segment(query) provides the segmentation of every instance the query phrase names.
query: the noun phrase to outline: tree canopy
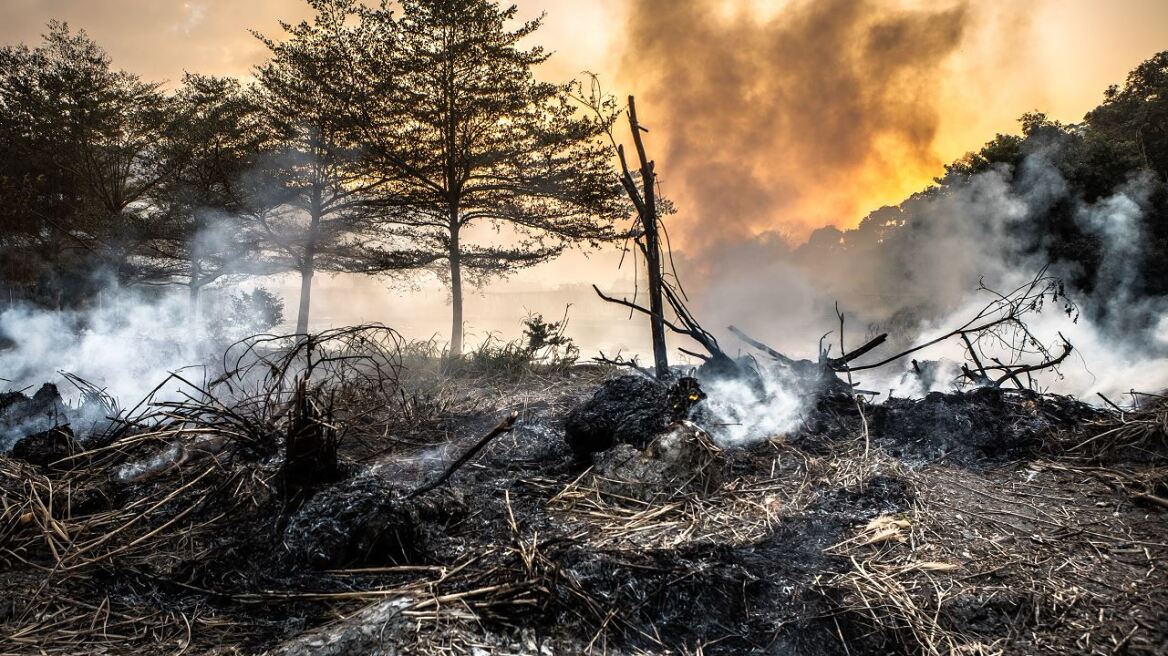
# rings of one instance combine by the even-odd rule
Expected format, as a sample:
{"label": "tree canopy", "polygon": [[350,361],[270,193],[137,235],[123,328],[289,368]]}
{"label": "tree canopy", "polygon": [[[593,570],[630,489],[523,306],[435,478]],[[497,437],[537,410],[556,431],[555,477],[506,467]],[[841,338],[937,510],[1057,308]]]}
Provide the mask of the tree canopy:
{"label": "tree canopy", "polygon": [[94,291],[96,277],[108,277],[120,283],[141,282],[152,274],[133,258],[149,229],[146,212],[148,196],[170,172],[155,146],[177,127],[169,110],[170,102],[155,84],[144,82],[132,74],[112,68],[108,55],[82,31],[72,32],[65,23],[52,22],[41,46],[34,49],[21,45],[0,48],[0,186],[8,202],[1,203],[4,223],[5,265],[12,279],[36,287],[43,300],[58,305],[69,302],[68,295],[84,296]]}

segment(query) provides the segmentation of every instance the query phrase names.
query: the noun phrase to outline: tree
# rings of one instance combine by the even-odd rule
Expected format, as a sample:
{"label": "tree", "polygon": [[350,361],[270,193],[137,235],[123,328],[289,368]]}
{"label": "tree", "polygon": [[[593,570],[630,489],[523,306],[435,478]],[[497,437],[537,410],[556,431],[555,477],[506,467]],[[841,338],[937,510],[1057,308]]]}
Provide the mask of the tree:
{"label": "tree", "polygon": [[[516,7],[501,8],[492,0],[403,0],[400,21],[383,5],[378,9],[358,9],[361,48],[346,53],[360,83],[346,99],[382,186],[375,189],[386,214],[381,220],[385,234],[409,237],[437,260],[443,261],[452,301],[451,353],[462,351],[464,285],[550,260],[572,245],[596,245],[615,236],[611,222],[625,215],[609,152],[599,138],[607,127],[601,120],[581,116],[568,95],[568,86],[536,81],[532,70],[549,57],[540,46],[525,50],[518,45],[540,27],[540,18],[507,30],[516,15]],[[492,243],[472,239],[477,226],[493,227],[501,237]]]}
{"label": "tree", "polygon": [[1123,87],[1113,86],[1106,91],[1104,103],[1087,114],[1086,119],[1090,126],[1114,141],[1130,143],[1145,167],[1154,171],[1162,181],[1168,182],[1168,51],[1164,51],[1143,62],[1129,74]]}
{"label": "tree", "polygon": [[142,249],[143,257],[169,272],[171,279],[188,287],[193,313],[197,313],[200,290],[228,274],[268,274],[278,270],[277,264],[264,256],[262,236],[246,218],[257,190],[249,188],[249,175],[265,145],[266,135],[256,124],[259,112],[238,80],[188,74],[173,99],[174,112],[183,129],[172,132],[161,147],[171,173],[152,193],[153,227]]}
{"label": "tree", "polygon": [[346,102],[360,83],[356,72],[340,54],[358,37],[345,20],[355,12],[354,0],[309,0],[318,13],[312,23],[282,24],[289,37],[283,43],[255,34],[271,51],[271,60],[258,68],[255,102],[272,142],[260,160],[250,214],[273,252],[283,256],[301,278],[296,332],[307,333],[313,275],[318,270],[376,273],[422,266],[430,260],[421,252],[393,247],[398,241],[394,235],[378,234],[371,229],[384,210],[372,202],[373,194],[386,183],[380,173],[370,168],[358,140],[358,131]]}
{"label": "tree", "polygon": [[257,287],[250,292],[240,291],[227,298],[219,316],[221,320],[217,328],[223,339],[234,341],[271,330],[284,321],[284,304],[282,298],[262,287]]}
{"label": "tree", "polygon": [[51,275],[44,285],[59,304],[84,281],[93,284],[94,272],[110,273],[118,283],[136,283],[152,275],[134,262],[134,250],[146,229],[145,198],[168,173],[158,156],[157,145],[174,125],[166,99],[155,84],[143,82],[136,76],[112,68],[108,55],[82,31],[72,33],[66,24],[53,21],[42,45],[33,50],[23,45],[0,48],[0,133],[5,137],[0,156],[5,162],[4,187],[27,189],[21,205],[4,210],[19,228],[24,246],[37,249]]}

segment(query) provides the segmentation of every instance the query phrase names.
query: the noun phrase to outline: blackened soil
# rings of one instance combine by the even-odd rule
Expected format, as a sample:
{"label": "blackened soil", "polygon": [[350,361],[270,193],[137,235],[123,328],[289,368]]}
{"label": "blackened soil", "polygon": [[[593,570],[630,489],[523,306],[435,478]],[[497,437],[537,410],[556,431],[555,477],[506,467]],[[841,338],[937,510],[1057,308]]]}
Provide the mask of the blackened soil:
{"label": "blackened soil", "polygon": [[[1070,397],[1038,394],[1030,391],[979,388],[974,390],[948,393],[934,392],[921,399],[891,399],[879,404],[864,404],[864,415],[872,444],[911,467],[941,461],[975,467],[1004,462],[1051,451],[1060,452],[1075,435],[1086,435],[1089,423],[1107,415],[1103,411]],[[820,397],[806,414],[801,429],[790,438],[809,453],[826,454],[835,451],[838,440],[850,440],[863,432],[863,423],[855,404],[850,398]]]}

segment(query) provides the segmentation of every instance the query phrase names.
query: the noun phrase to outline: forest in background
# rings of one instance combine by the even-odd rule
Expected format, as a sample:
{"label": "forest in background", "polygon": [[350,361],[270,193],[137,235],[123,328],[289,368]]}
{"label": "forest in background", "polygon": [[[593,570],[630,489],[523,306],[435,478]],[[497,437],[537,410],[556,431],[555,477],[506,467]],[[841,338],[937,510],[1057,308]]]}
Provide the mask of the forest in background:
{"label": "forest in background", "polygon": [[[462,288],[547,261],[573,246],[595,247],[628,236],[618,223],[631,212],[621,199],[610,146],[602,139],[620,109],[601,116],[578,112],[570,84],[539,83],[532,74],[548,53],[519,46],[538,30],[538,21],[513,27],[514,12],[485,0],[447,3],[446,15],[432,10],[433,3],[405,2],[400,17],[347,0],[314,0],[315,22],[285,26],[285,40],[260,37],[271,55],[247,81],[190,74],[172,91],[119,69],[85,33],[54,22],[38,46],[14,45],[0,49],[0,194],[2,303],[69,309],[92,307],[109,289],[186,290],[196,308],[202,288],[290,271],[302,279],[296,328],[306,328],[315,271],[404,276],[436,273],[452,289],[454,351],[460,346]],[[937,207],[993,172],[1016,193],[1033,197],[1039,161],[1061,187],[1024,220],[983,227],[975,215],[963,220],[966,239],[998,242],[1004,259],[1046,262],[1088,301],[1083,310],[1124,329],[1154,330],[1158,312],[1140,312],[1168,296],[1168,99],[1168,52],[1142,63],[1078,124],[1060,124],[1035,111],[1021,118],[1021,134],[998,135],[981,149],[948,166],[936,184],[895,206],[875,210],[852,229],[822,228],[790,253],[797,261],[820,262],[843,255],[877,262],[879,286],[932,274],[913,263],[935,240]],[[1082,207],[1104,204],[1119,189],[1138,207],[1086,216]],[[500,229],[500,240],[468,244],[467,232],[476,222]],[[912,323],[931,308],[929,299],[902,308],[888,322]],[[1110,253],[1116,235],[1131,245],[1130,252]],[[477,20],[455,20],[469,11]]]}

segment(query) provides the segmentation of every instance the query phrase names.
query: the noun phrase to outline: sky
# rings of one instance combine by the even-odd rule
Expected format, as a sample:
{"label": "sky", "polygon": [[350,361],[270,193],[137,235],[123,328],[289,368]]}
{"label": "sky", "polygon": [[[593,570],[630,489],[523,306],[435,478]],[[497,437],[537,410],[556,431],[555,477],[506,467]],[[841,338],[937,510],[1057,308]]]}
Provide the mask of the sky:
{"label": "sky", "polygon": [[[545,25],[532,39],[556,53],[539,75],[556,81],[592,70],[612,93],[634,93],[665,193],[680,209],[670,220],[676,247],[698,262],[721,241],[753,239],[775,233],[796,243],[822,224],[853,227],[866,213],[925,187],[950,162],[1002,132],[1016,132],[1018,116],[1033,109],[1070,123],[1098,104],[1107,85],[1121,82],[1129,70],[1168,45],[1168,2],[1161,0],[665,0],[516,0],[524,18],[546,13]],[[111,54],[114,64],[150,80],[177,83],[184,71],[246,77],[266,53],[249,29],[278,38],[280,20],[295,22],[311,15],[303,0],[0,0],[0,43],[36,42],[50,18],[84,29]],[[558,316],[565,302],[575,302],[578,329],[610,335],[591,340],[610,349],[631,345],[637,332],[604,331],[624,313],[594,302],[587,285],[631,287],[631,273],[616,270],[620,255],[613,249],[586,257],[575,253],[493,287],[467,301],[471,330],[513,332],[528,309]],[[444,331],[445,301],[429,287],[412,293],[373,279],[320,279],[316,322],[336,323],[361,319],[405,323],[420,333]]]}
{"label": "sky", "polygon": [[[1168,44],[1168,3],[1161,0],[814,0],[517,0],[523,17],[546,13],[545,26],[533,39],[556,53],[540,76],[560,80],[593,70],[613,93],[639,95],[643,122],[665,126],[655,138],[662,181],[684,212],[675,220],[684,225],[702,225],[715,218],[697,195],[709,158],[743,159],[770,190],[785,185],[797,190],[756,194],[766,208],[742,227],[749,235],[776,228],[797,241],[823,223],[849,227],[880,205],[896,202],[929,182],[946,163],[981,145],[998,132],[1015,131],[1019,115],[1036,108],[1064,121],[1076,121],[1098,102],[1107,85],[1121,82],[1127,71]],[[115,64],[148,79],[176,83],[184,71],[245,77],[266,53],[249,29],[278,37],[280,21],[296,22],[312,15],[304,0],[0,0],[0,42],[36,42],[48,19],[61,19],[86,30],[110,52]],[[878,67],[848,63],[845,52],[874,29],[860,24],[895,15],[921,18],[919,27],[939,40],[930,49],[921,34],[910,36],[920,61],[899,63],[901,78]],[[793,134],[815,137],[797,144],[782,135],[749,153],[731,137],[739,136],[749,144],[795,101],[794,91],[803,97],[823,95],[823,106],[808,105],[810,126],[794,121]],[[857,140],[853,129],[818,129],[825,107],[856,107],[869,134]],[[801,67],[807,73],[792,86],[716,83],[767,60],[750,73],[773,80]],[[871,112],[871,98],[860,99],[867,80],[872,88],[911,90],[889,92],[879,112]],[[722,140],[737,150],[717,153],[707,143]],[[683,82],[701,79],[707,94],[696,94]],[[680,230],[681,248],[702,231]],[[691,166],[684,157],[691,152],[705,158]],[[727,175],[739,176],[743,168],[735,161]],[[880,153],[879,159],[855,151],[859,148]],[[831,75],[851,65],[850,75]],[[950,9],[958,15],[932,19]]]}

